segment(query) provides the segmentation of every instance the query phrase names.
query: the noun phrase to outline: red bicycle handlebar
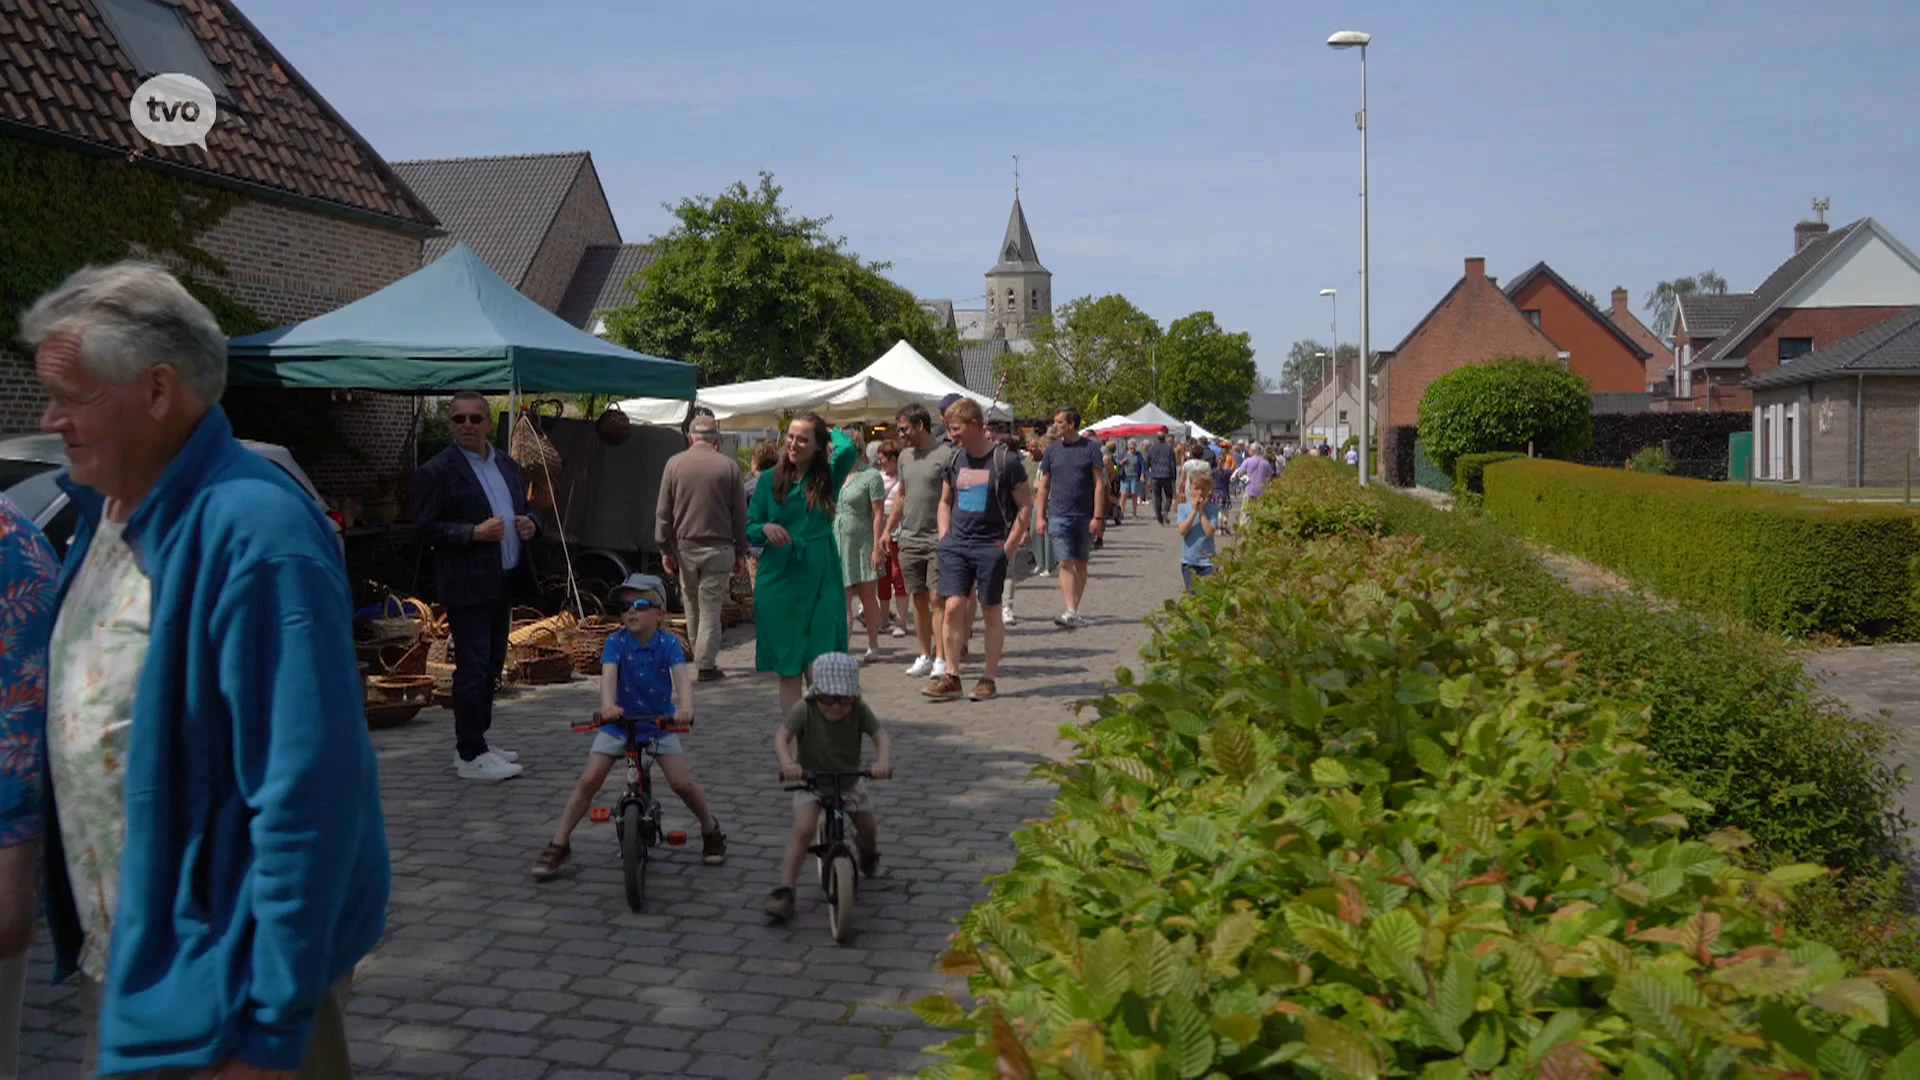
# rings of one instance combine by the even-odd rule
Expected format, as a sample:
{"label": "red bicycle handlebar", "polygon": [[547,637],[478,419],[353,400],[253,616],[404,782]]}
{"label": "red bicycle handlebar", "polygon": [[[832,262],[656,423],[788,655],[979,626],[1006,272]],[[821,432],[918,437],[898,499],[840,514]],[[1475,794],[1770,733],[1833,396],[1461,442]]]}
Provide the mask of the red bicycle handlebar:
{"label": "red bicycle handlebar", "polygon": [[601,713],[595,712],[589,721],[571,724],[570,729],[575,732],[584,732],[591,731],[610,723],[650,723],[659,728],[663,733],[674,734],[690,733],[691,722],[685,725],[676,725],[671,716],[642,717],[622,717],[611,719],[604,718]]}

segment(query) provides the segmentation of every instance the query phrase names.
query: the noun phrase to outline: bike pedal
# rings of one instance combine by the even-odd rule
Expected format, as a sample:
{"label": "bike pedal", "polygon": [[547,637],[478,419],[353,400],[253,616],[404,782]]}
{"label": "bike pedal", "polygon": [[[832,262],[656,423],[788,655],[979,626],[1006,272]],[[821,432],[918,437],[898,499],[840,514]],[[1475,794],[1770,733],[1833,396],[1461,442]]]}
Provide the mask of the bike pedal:
{"label": "bike pedal", "polygon": [[674,846],[680,846],[685,844],[687,840],[687,834],[683,831],[677,830],[666,832],[664,836],[664,841],[667,845]]}
{"label": "bike pedal", "polygon": [[592,822],[599,823],[604,823],[611,820],[612,816],[612,812],[610,808],[604,807],[594,807],[590,809],[589,818]]}

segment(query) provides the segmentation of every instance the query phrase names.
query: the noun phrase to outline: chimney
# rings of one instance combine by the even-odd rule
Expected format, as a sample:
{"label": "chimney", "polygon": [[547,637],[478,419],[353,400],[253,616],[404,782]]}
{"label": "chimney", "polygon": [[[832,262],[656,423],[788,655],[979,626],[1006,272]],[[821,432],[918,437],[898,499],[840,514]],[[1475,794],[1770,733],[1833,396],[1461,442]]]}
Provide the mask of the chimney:
{"label": "chimney", "polygon": [[1623,287],[1615,287],[1611,294],[1611,315],[1617,320],[1623,316],[1630,315],[1630,302],[1628,290]]}
{"label": "chimney", "polygon": [[1794,226],[1795,249],[1796,253],[1829,232],[1830,226],[1823,221],[1801,221]]}
{"label": "chimney", "polygon": [[1468,279],[1485,278],[1485,259],[1481,257],[1467,257],[1465,261],[1465,275]]}

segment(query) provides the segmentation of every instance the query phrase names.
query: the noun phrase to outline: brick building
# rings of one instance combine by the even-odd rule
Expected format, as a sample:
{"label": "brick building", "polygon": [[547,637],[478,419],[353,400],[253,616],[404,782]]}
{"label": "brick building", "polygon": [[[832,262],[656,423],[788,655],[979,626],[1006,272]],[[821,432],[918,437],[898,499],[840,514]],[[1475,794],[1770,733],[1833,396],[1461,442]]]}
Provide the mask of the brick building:
{"label": "brick building", "polygon": [[1882,321],[1869,329],[1835,341],[1747,380],[1743,390],[1753,399],[1755,478],[1830,486],[1897,486],[1905,483],[1920,451],[1920,311],[1919,307]]}
{"label": "brick building", "polygon": [[1833,230],[1824,222],[1800,222],[1794,227],[1794,253],[1730,313],[1727,329],[1696,351],[1697,327],[1686,326],[1687,338],[1679,338],[1682,376],[1676,389],[1682,407],[1713,410],[1745,410],[1754,404],[1748,380],[1861,332],[1920,305],[1920,259],[1870,216]]}
{"label": "brick building", "polygon": [[[224,272],[194,275],[274,323],[297,321],[337,308],[417,269],[423,240],[438,231],[435,217],[389,166],[228,0],[43,0],[9,7],[0,24],[0,140],[25,140],[96,162],[99,169],[151,169],[203,187],[239,193],[244,199],[194,241],[224,264]],[[365,393],[334,403],[326,394],[269,392],[242,407],[229,397],[237,428],[245,435],[288,444],[318,485],[331,494],[363,494],[403,467],[413,429],[414,405],[409,398]],[[142,81],[166,70],[200,77],[220,98],[220,114],[202,147],[157,147],[136,132],[128,119],[128,101]],[[0,431],[34,429],[45,402],[27,357],[0,349]],[[296,446],[281,422],[289,415],[312,422],[316,438]],[[7,303],[24,304],[32,297],[7,297]]]}
{"label": "brick building", "polygon": [[1560,356],[1571,370],[1587,379],[1594,392],[1644,392],[1648,383],[1647,362],[1651,354],[1582,293],[1542,261],[1510,281],[1504,291],[1523,316],[1557,346]]}
{"label": "brick building", "polygon": [[444,224],[448,235],[427,241],[421,256],[422,264],[437,259],[456,243],[465,243],[502,278],[532,300],[579,327],[597,332],[599,312],[631,303],[630,280],[654,261],[650,246],[623,241],[589,152],[574,152],[398,161],[394,167]]}
{"label": "brick building", "polygon": [[1562,350],[1528,318],[1486,273],[1484,257],[1465,258],[1463,275],[1390,354],[1384,354],[1376,378],[1376,431],[1417,422],[1419,400],[1433,380],[1457,368],[1503,356],[1555,358]]}
{"label": "brick building", "polygon": [[1651,390],[1671,377],[1674,363],[1674,353],[1671,347],[1663,341],[1632,312],[1629,292],[1626,288],[1616,286],[1611,292],[1610,307],[1605,313],[1608,319],[1636,344],[1648,354],[1644,364],[1645,384],[1641,389]]}

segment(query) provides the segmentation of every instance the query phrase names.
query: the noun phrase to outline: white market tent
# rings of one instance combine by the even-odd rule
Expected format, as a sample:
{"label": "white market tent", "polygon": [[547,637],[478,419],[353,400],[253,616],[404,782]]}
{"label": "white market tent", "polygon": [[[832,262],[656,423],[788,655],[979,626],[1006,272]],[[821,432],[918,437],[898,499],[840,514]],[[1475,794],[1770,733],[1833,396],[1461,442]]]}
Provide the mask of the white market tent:
{"label": "white market tent", "polygon": [[[1011,410],[949,378],[903,339],[861,372],[841,379],[820,380],[782,377],[698,390],[695,403],[712,410],[720,427],[737,430],[777,428],[782,414],[813,411],[831,423],[891,419],[898,407],[918,402],[934,411],[948,394],[957,393],[981,403],[990,419],[1011,420]],[[687,402],[641,398],[619,402],[619,406],[634,422],[677,426],[687,417]]]}
{"label": "white market tent", "polygon": [[1188,431],[1189,425],[1179,420],[1152,403],[1148,403],[1126,417],[1135,423],[1164,425],[1170,433],[1183,434]]}
{"label": "white market tent", "polygon": [[1190,438],[1212,441],[1216,441],[1220,437],[1208,431],[1196,422],[1186,422]]}

